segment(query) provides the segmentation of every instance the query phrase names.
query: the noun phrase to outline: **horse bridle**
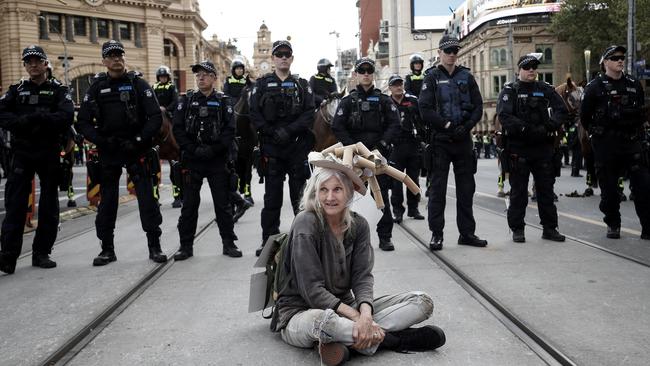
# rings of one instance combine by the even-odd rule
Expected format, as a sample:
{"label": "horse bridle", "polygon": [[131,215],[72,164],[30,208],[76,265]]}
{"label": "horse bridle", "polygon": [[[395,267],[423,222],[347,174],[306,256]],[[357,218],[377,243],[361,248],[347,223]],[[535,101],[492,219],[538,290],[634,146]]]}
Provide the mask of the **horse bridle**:
{"label": "horse bridle", "polygon": [[326,124],[330,125],[330,126],[332,125],[333,117],[334,116],[329,117],[329,118],[324,114],[323,109],[325,109],[326,104],[325,106],[320,107],[318,112],[319,112]]}

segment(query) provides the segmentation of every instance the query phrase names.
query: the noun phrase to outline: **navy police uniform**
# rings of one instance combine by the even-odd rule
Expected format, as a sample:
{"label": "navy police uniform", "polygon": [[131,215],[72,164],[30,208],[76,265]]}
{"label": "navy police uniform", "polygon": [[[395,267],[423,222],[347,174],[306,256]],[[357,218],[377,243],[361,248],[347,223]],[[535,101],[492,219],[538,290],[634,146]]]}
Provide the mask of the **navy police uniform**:
{"label": "navy police uniform", "polygon": [[[33,265],[49,269],[57,264],[48,259],[57,235],[59,219],[58,185],[61,172],[59,161],[60,142],[62,137],[70,127],[73,121],[74,107],[67,88],[54,79],[47,79],[39,84],[31,80],[23,80],[19,83],[10,86],[6,94],[0,97],[0,127],[10,132],[12,137],[13,160],[9,169],[8,178],[5,188],[5,217],[2,224],[0,262],[0,270],[9,273],[13,273],[17,259],[21,253],[24,228],[32,179],[37,173],[40,181],[39,222],[33,242]],[[38,46],[29,46],[23,52],[23,60],[27,62],[35,56],[45,63],[47,58],[42,48]]]}
{"label": "navy police uniform", "polygon": [[[469,69],[462,66],[455,66],[451,74],[441,65],[426,71],[421,93],[419,99],[420,112],[425,123],[431,132],[430,145],[426,154],[430,164],[431,183],[429,188],[428,219],[429,227],[432,233],[430,249],[435,250],[442,249],[443,233],[445,223],[444,216],[450,162],[453,163],[456,188],[457,225],[460,235],[458,244],[484,246],[488,243],[475,237],[476,224],[473,214],[473,196],[475,189],[476,157],[474,153],[470,131],[483,116],[483,101],[477,84]],[[456,39],[446,36],[440,40],[440,50],[455,49],[458,53],[459,45]]]}
{"label": "navy police uniform", "polygon": [[[511,187],[510,204],[507,212],[508,224],[513,232],[513,241],[524,242],[524,219],[528,202],[528,187],[529,177],[532,173],[535,183],[540,221],[543,228],[543,238],[562,242],[565,237],[557,233],[558,221],[557,211],[554,201],[553,187],[555,182],[554,156],[555,152],[554,142],[560,129],[568,118],[568,112],[565,104],[561,97],[550,84],[542,81],[526,82],[519,80],[505,85],[498,98],[497,107],[497,114],[503,130],[504,158]],[[525,55],[518,62],[519,68],[540,63],[537,58],[531,55]]]}
{"label": "navy police uniform", "polygon": [[[339,141],[344,145],[350,145],[361,141],[371,150],[378,149],[384,157],[389,158],[392,148],[391,144],[399,133],[400,127],[399,115],[396,107],[389,96],[382,94],[380,90],[373,86],[366,90],[359,84],[355,90],[341,100],[332,122],[332,130]],[[380,248],[386,250],[394,249],[391,241],[393,224],[390,203],[389,191],[392,187],[392,178],[386,175],[379,175],[378,179],[384,204],[383,214],[377,225],[377,231],[380,242]],[[374,69],[374,61],[367,58],[362,58],[355,64],[355,70],[364,65],[369,65]]]}
{"label": "navy police uniform", "polygon": [[[283,197],[284,176],[289,175],[289,184],[290,198],[294,213],[298,212],[302,189],[310,174],[306,158],[314,143],[314,137],[309,129],[313,123],[314,104],[312,91],[306,80],[290,74],[285,80],[280,79],[276,73],[269,73],[258,79],[255,84],[251,95],[250,104],[251,119],[260,136],[261,156],[260,162],[265,181],[264,205],[261,215],[262,236],[264,244],[269,236],[279,233],[280,217]],[[274,48],[283,47],[291,47],[287,41],[276,41]],[[258,249],[257,255],[262,251]]]}
{"label": "navy police uniform", "polygon": [[[154,188],[158,180],[151,166],[158,160],[157,155],[152,148],[153,138],[160,130],[162,121],[160,108],[152,89],[139,73],[131,71],[116,77],[112,77],[106,73],[97,74],[85,95],[78,114],[77,125],[80,132],[89,141],[97,146],[99,153],[100,179],[100,192],[101,198],[95,223],[97,235],[101,242],[102,252],[94,261],[94,265],[104,265],[115,260],[114,245],[113,239],[119,198],[119,180],[124,166],[135,186],[142,227],[146,233],[151,260],[163,263],[167,258],[161,253],[160,241],[162,217]],[[115,52],[124,53],[124,47],[117,41],[112,40],[103,44],[102,55],[106,57]]]}
{"label": "navy police uniform", "polygon": [[[600,209],[604,216],[604,221],[608,227],[608,238],[620,238],[621,217],[620,212],[620,198],[617,186],[618,179],[627,170],[630,175],[631,189],[634,196],[634,205],[642,227],[642,239],[650,239],[650,192],[647,188],[650,184],[648,141],[646,139],[643,128],[645,122],[644,109],[644,92],[640,82],[631,76],[624,73],[620,79],[614,79],[602,73],[587,85],[581,108],[581,122],[590,133],[595,159],[596,172],[601,189]],[[603,60],[616,51],[626,52],[625,47],[613,46],[604,51]]]}
{"label": "navy police uniform", "polygon": [[[184,173],[184,193],[183,204],[178,224],[180,240],[180,249],[175,259],[185,259],[193,254],[193,242],[196,231],[201,187],[205,177],[210,187],[217,222],[223,245],[223,254],[240,258],[242,254],[234,244],[235,237],[229,194],[230,171],[226,168],[235,131],[232,106],[229,97],[213,89],[208,96],[199,90],[190,90],[180,101],[174,116],[173,133],[182,151],[182,162]],[[193,72],[204,70],[211,73],[217,73],[211,61],[204,61],[192,67]]]}

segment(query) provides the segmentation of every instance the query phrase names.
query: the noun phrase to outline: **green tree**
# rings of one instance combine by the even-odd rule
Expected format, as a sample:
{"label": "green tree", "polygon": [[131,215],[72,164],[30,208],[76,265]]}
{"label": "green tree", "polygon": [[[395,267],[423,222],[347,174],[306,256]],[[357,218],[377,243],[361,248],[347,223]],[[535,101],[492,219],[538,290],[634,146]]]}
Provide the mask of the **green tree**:
{"label": "green tree", "polygon": [[[612,44],[627,45],[627,26],[628,0],[565,0],[560,11],[552,17],[551,29],[561,40],[565,40],[572,44],[577,55],[586,49],[592,50],[592,65],[598,63],[602,51]],[[637,59],[643,59],[650,56],[650,23],[646,20],[650,18],[650,0],[636,0],[636,31],[637,43],[641,46],[637,54]]]}

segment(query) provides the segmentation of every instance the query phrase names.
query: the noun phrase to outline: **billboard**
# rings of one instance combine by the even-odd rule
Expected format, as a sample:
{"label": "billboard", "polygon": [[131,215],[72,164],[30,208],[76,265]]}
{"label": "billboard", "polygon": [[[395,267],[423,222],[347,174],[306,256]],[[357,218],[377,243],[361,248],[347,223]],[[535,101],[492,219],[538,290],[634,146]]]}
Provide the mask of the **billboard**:
{"label": "billboard", "polygon": [[425,31],[442,30],[446,29],[448,23],[452,18],[452,13],[458,6],[464,2],[463,0],[436,1],[432,0],[411,0],[411,27],[412,31]]}
{"label": "billboard", "polygon": [[520,15],[542,13],[547,13],[558,12],[563,1],[559,0],[476,0],[470,2],[469,17],[469,32],[471,32],[483,24],[492,20]]}

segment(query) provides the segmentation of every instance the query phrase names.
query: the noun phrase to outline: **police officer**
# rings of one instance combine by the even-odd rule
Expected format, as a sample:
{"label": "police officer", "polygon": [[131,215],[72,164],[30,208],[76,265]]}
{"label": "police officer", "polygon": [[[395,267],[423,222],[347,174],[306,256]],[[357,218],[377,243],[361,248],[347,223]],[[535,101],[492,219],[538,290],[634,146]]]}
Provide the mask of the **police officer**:
{"label": "police officer", "polygon": [[316,107],[320,106],[325,99],[332,93],[337,93],[337,85],[335,79],[330,74],[330,69],[333,65],[328,59],[324,58],[318,61],[317,66],[317,73],[310,78],[309,83],[314,95],[314,103]]}
{"label": "police officer", "polygon": [[214,89],[217,71],[212,62],[207,60],[193,65],[191,69],[195,76],[198,89],[188,91],[179,103],[174,118],[173,132],[182,152],[182,162],[184,170],[184,199],[178,226],[180,241],[180,249],[174,256],[174,260],[185,260],[193,255],[193,242],[196,231],[201,188],[204,178],[207,178],[212,196],[214,208],[223,246],[223,254],[232,257],[241,257],[242,253],[234,243],[233,218],[230,210],[229,187],[229,179],[230,173],[226,167],[235,130],[232,105],[227,96]]}
{"label": "police officer", "polygon": [[[400,115],[400,131],[398,135],[393,141],[393,150],[389,159],[395,168],[406,173],[416,184],[419,180],[420,161],[415,157],[421,155],[420,147],[425,141],[425,133],[419,110],[417,97],[404,93],[404,79],[399,75],[395,74],[390,77],[388,82],[391,98],[397,107]],[[391,202],[395,223],[399,223],[403,220],[404,208],[403,203],[404,199],[402,182],[394,181],[391,193]],[[425,220],[419,211],[418,206],[420,195],[416,195],[407,190],[407,198],[408,216],[417,220]]]}
{"label": "police officer", "polygon": [[418,54],[413,54],[410,58],[409,66],[410,64],[411,73],[406,76],[406,80],[404,86],[406,93],[410,94],[417,97],[419,96],[423,83],[424,78],[423,71],[424,60],[422,56]]}
{"label": "police officer", "polygon": [[176,107],[178,100],[178,93],[176,88],[172,81],[169,67],[162,65],[156,70],[156,76],[157,82],[153,85],[153,89],[156,95],[160,107],[161,113],[166,113],[171,117]]}
{"label": "police officer", "polygon": [[[355,70],[358,86],[342,99],[332,122],[332,129],[337,139],[345,145],[353,144],[360,141],[370,149],[378,149],[383,156],[387,158],[391,156],[392,147],[391,143],[399,135],[400,127],[399,112],[389,96],[382,94],[380,90],[374,87],[373,83],[375,68],[375,63],[371,58],[363,57],[356,61]],[[379,239],[379,248],[385,251],[391,251],[395,248],[391,241],[393,222],[388,192],[392,187],[392,178],[386,175],[379,175],[378,179],[383,200],[385,204],[382,216],[377,225],[377,231]]]}
{"label": "police officer", "polygon": [[[269,236],[279,232],[280,219],[285,175],[289,176],[290,197],[294,213],[298,212],[302,189],[310,174],[306,156],[314,145],[314,138],[308,127],[313,123],[314,105],[312,92],[306,80],[291,74],[290,69],[293,59],[292,45],[287,41],[282,40],[273,42],[272,51],[272,60],[276,71],[267,74],[257,80],[253,89],[250,102],[251,118],[260,135],[261,157],[265,179],[264,205],[261,216],[263,246]],[[256,252],[257,257],[261,252],[262,246]]]}
{"label": "police officer", "polygon": [[438,52],[441,64],[426,71],[419,99],[421,115],[431,132],[431,139],[428,153],[431,163],[431,181],[429,194],[428,213],[429,228],[432,232],[432,237],[429,245],[431,250],[441,250],[443,246],[444,212],[446,201],[447,183],[450,163],[454,164],[454,174],[456,183],[457,211],[457,224],[460,235],[457,244],[481,247],[487,246],[487,241],[479,239],[475,234],[476,224],[473,215],[472,203],[475,190],[474,175],[476,171],[476,163],[470,131],[482,117],[482,98],[476,82],[468,68],[455,65],[460,46],[457,38],[446,35],[440,39]]}
{"label": "police officer", "polygon": [[228,77],[224,83],[223,90],[224,94],[230,97],[230,100],[233,106],[238,102],[244,88],[252,85],[248,75],[244,76],[245,72],[245,66],[243,62],[238,59],[234,59],[231,65],[231,76]]}
{"label": "police officer", "polygon": [[[517,82],[506,84],[498,97],[497,114],[504,133],[504,158],[509,169],[509,179],[511,187],[511,202],[507,212],[508,224],[513,232],[513,242],[525,243],[524,220],[528,198],[528,183],[531,172],[535,183],[540,220],[543,227],[542,239],[562,242],[566,238],[557,231],[558,223],[557,209],[554,203],[553,186],[555,182],[554,159],[554,142],[558,132],[568,118],[568,112],[565,104],[561,97],[550,84],[537,80],[537,67],[540,63],[537,54],[529,54],[521,57],[518,62],[519,74]],[[553,115],[548,115],[550,107]]]}
{"label": "police officer", "polygon": [[620,198],[617,187],[618,178],[627,170],[630,175],[631,189],[634,196],[634,205],[642,227],[641,239],[650,240],[650,192],[647,188],[650,184],[648,141],[645,137],[643,127],[645,121],[644,110],[644,91],[638,80],[623,72],[624,68],[626,47],[613,45],[607,48],[602,55],[600,62],[602,73],[586,86],[581,109],[581,121],[590,134],[594,153],[596,170],[601,189],[600,209],[604,214],[604,222],[608,225],[606,237],[614,239],[620,238]]}
{"label": "police officer", "polygon": [[102,45],[102,62],[108,71],[97,74],[84,97],[77,118],[78,131],[89,141],[97,146],[99,153],[100,176],[99,180],[101,198],[95,223],[97,234],[101,244],[101,253],[93,260],[93,265],[102,266],[116,260],[113,240],[119,195],[119,180],[124,166],[135,184],[142,227],[146,233],[149,251],[149,258],[158,263],[166,262],[167,257],[162,253],[160,243],[162,217],[153,187],[156,178],[151,168],[157,156],[152,149],[152,140],[160,129],[162,121],[160,108],[153,91],[139,73],[132,71],[127,72],[124,47],[119,41],[109,40]]}
{"label": "police officer", "polygon": [[74,108],[67,88],[54,79],[48,79],[46,75],[48,60],[43,48],[33,45],[24,49],[22,53],[23,64],[29,78],[10,86],[6,94],[0,97],[0,127],[10,132],[12,136],[13,159],[5,188],[5,204],[6,214],[2,224],[0,260],[0,271],[10,274],[14,272],[17,260],[21,252],[24,227],[32,181],[36,172],[40,181],[39,222],[33,242],[32,266],[51,269],[57,264],[49,258],[57,233],[59,218],[58,184],[60,171],[59,160],[60,139],[72,124]]}

